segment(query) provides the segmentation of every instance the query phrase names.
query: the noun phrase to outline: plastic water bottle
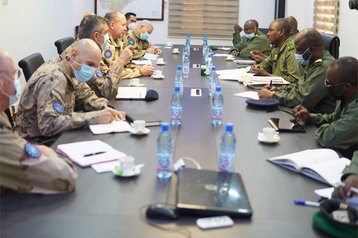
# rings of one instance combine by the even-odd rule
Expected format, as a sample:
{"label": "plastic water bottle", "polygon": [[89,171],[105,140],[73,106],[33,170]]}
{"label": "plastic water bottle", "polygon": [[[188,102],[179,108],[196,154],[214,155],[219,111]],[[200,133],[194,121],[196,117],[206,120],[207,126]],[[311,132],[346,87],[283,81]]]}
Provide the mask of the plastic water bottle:
{"label": "plastic water bottle", "polygon": [[205,62],[206,67],[206,71],[205,72],[206,76],[209,76],[211,74],[212,64],[213,66],[212,61],[212,55],[210,54],[208,54]]}
{"label": "plastic water bottle", "polygon": [[187,79],[189,77],[189,73],[190,63],[188,54],[185,54],[183,60],[183,78]]}
{"label": "plastic water bottle", "polygon": [[184,59],[184,55],[187,54],[188,54],[189,58],[190,56],[190,40],[187,39],[184,45],[183,50],[183,57]]}
{"label": "plastic water bottle", "polygon": [[218,77],[216,71],[216,66],[212,66],[211,75],[210,73],[209,80],[209,96],[213,96],[216,90],[216,87],[218,83]]}
{"label": "plastic water bottle", "polygon": [[215,125],[221,125],[223,116],[222,114],[223,108],[223,96],[221,92],[221,87],[218,85],[217,84],[215,92],[212,98],[212,124]]}
{"label": "plastic water bottle", "polygon": [[182,65],[178,65],[177,72],[176,70],[175,83],[175,87],[179,87],[180,89],[180,93],[183,94],[183,80]]}
{"label": "plastic water bottle", "polygon": [[182,109],[182,97],[180,93],[180,88],[176,86],[175,89],[175,90],[172,96],[171,103],[171,125],[176,126],[177,126],[181,125]]}
{"label": "plastic water bottle", "polygon": [[225,131],[223,135],[222,135],[220,148],[219,163],[219,171],[226,172],[234,172],[235,168],[236,152],[236,138],[234,133],[233,132],[233,125],[232,123],[228,123],[227,122]]}
{"label": "plastic water bottle", "polygon": [[173,150],[172,137],[169,131],[169,127],[168,123],[161,123],[161,131],[157,139],[157,177],[161,179],[167,179],[171,177],[172,173],[172,156]]}
{"label": "plastic water bottle", "polygon": [[203,52],[203,57],[206,58],[207,56],[208,42],[208,40],[207,35],[204,35],[203,40],[203,50],[202,54]]}

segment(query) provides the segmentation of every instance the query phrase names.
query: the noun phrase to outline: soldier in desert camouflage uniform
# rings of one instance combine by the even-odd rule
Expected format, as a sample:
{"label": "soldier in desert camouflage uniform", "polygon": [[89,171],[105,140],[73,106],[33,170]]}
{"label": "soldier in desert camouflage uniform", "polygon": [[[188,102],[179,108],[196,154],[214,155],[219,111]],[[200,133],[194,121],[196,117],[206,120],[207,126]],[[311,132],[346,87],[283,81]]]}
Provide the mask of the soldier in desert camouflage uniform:
{"label": "soldier in desert camouflage uniform", "polygon": [[[95,68],[98,67],[101,60],[101,52],[95,42],[89,39],[84,39],[76,42],[71,51],[61,62],[52,62],[42,65],[32,76],[29,80],[20,99],[16,121],[17,122],[16,131],[23,137],[30,140],[37,140],[42,141],[43,137],[52,137],[70,129],[81,127],[85,125],[100,123],[108,123],[116,119],[125,119],[124,112],[117,111],[110,108],[106,107],[108,101],[104,98],[98,98],[85,82],[92,78]],[[75,112],[80,110],[85,112]],[[74,94],[75,89],[77,94]]]}
{"label": "soldier in desert camouflage uniform", "polygon": [[[109,33],[109,41],[107,46],[103,53],[103,62],[109,67],[119,58],[123,50],[123,45],[122,38],[126,32],[126,30],[121,29],[126,27],[125,23],[126,19],[124,15],[117,11],[113,11],[115,12],[110,12],[106,13],[105,17],[108,21]],[[152,65],[146,65],[140,66],[133,63],[128,63],[125,67],[121,74],[120,79],[126,79],[133,78],[143,76],[148,76],[152,75],[154,69]]]}
{"label": "soldier in desert camouflage uniform", "polygon": [[20,192],[39,193],[49,194],[53,193],[68,192],[74,189],[77,176],[76,170],[70,161],[62,157],[50,148],[42,145],[34,145],[28,142],[13,132],[9,120],[3,111],[17,100],[20,90],[18,80],[15,75],[17,71],[16,70],[12,60],[8,54],[0,50],[0,149],[0,183],[1,191],[8,189],[15,190]]}
{"label": "soldier in desert camouflage uniform", "polygon": [[129,31],[127,35],[123,37],[123,41],[124,47],[131,45],[133,46],[133,59],[138,59],[144,56],[145,53],[160,54],[163,52],[160,49],[151,47],[151,45],[149,41],[148,40],[153,30],[153,26],[152,25],[149,21],[145,20],[144,20],[140,22],[139,22],[137,26],[134,30]]}

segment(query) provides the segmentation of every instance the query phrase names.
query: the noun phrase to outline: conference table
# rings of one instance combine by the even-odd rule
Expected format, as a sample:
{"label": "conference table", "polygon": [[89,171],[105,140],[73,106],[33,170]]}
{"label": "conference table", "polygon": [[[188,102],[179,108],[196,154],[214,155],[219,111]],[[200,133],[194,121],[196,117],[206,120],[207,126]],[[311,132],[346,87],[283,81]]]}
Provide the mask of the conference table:
{"label": "conference table", "polygon": [[[235,169],[242,177],[253,211],[251,219],[234,219],[234,226],[226,228],[210,230],[202,230],[195,225],[197,217],[184,216],[176,220],[154,220],[145,218],[145,209],[148,204],[159,202],[175,203],[177,177],[174,173],[170,180],[159,180],[156,176],[156,141],[161,127],[150,127],[150,134],[143,136],[136,136],[129,133],[116,133],[100,135],[92,135],[88,128],[77,129],[63,133],[54,144],[53,148],[60,144],[95,139],[104,141],[116,149],[134,157],[136,164],[145,163],[138,177],[122,178],[111,173],[97,174],[93,169],[77,167],[78,175],[76,190],[70,193],[53,195],[23,194],[10,193],[1,195],[1,237],[185,237],[184,234],[158,229],[149,223],[153,223],[166,228],[184,228],[191,232],[191,237],[322,237],[326,236],[312,226],[312,215],[319,209],[292,204],[294,199],[303,199],[315,201],[319,199],[313,190],[326,187],[325,185],[270,163],[266,159],[276,156],[319,147],[314,138],[315,127],[306,125],[306,133],[280,133],[281,141],[275,144],[264,144],[259,142],[257,137],[262,128],[269,126],[267,121],[271,117],[292,117],[288,113],[278,110],[270,112],[252,109],[246,106],[245,98],[234,96],[234,93],[248,91],[246,87],[236,81],[221,81],[220,83],[224,97],[223,124],[232,121],[237,139],[237,158]],[[218,170],[217,161],[221,137],[225,126],[212,126],[210,100],[208,93],[208,80],[200,74],[200,68],[191,68],[189,78],[184,80],[183,113],[181,126],[177,128],[170,127],[174,142],[173,162],[184,156],[195,159],[203,169]],[[135,100],[113,100],[109,103],[116,108],[130,113],[143,112],[151,112],[164,121],[170,121],[170,101],[174,86],[175,71],[182,58],[182,54],[171,54],[171,47],[162,45],[165,65],[154,67],[163,71],[165,79],[157,80],[146,77],[140,80],[147,88],[157,90],[160,99],[150,102]],[[225,61],[225,57],[213,57],[213,62],[218,70],[238,68],[233,61]],[[191,46],[190,64],[204,64],[200,46]],[[203,95],[199,97],[190,97],[191,88],[201,89]],[[122,80],[121,85],[126,86],[130,80]],[[194,164],[187,162],[185,166],[195,168]],[[178,48],[182,51],[180,44]]]}

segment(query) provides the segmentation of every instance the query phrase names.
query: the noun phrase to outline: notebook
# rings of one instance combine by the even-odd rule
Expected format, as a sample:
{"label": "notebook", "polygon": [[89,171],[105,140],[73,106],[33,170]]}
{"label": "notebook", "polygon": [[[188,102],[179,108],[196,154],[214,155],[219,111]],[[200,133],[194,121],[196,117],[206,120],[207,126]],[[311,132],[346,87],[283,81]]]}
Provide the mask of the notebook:
{"label": "notebook", "polygon": [[283,132],[305,132],[305,131],[304,127],[299,124],[295,119],[285,118],[270,118],[268,121],[268,122],[276,131]]}
{"label": "notebook", "polygon": [[145,87],[119,87],[118,90],[116,97],[116,99],[124,99],[126,100],[131,99],[144,100],[147,93],[147,88]]}
{"label": "notebook", "polygon": [[146,122],[145,126],[147,127],[156,126],[160,126],[161,122],[161,118],[160,120],[157,116],[150,112],[145,112],[141,113],[130,113],[126,114],[126,120],[130,123],[131,123],[135,120],[143,120]]}
{"label": "notebook", "polygon": [[176,197],[177,201],[176,206],[178,212],[193,215],[203,215],[208,216],[223,215],[227,215],[235,217],[250,218],[252,215],[252,210],[241,176],[237,173],[229,173],[205,170],[199,170],[186,168],[178,172],[178,181]]}

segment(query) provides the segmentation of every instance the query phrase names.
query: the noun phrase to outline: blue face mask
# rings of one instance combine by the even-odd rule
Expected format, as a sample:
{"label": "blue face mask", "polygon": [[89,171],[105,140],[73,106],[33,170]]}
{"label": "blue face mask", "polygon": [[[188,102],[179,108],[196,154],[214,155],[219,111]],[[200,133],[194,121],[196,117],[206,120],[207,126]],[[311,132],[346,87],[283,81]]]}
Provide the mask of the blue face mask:
{"label": "blue face mask", "polygon": [[149,39],[150,35],[147,31],[143,32],[142,32],[140,36],[140,39],[144,41],[147,41]]}
{"label": "blue face mask", "polygon": [[308,65],[309,63],[309,59],[310,59],[312,55],[306,60],[305,60],[303,56],[307,51],[309,48],[308,48],[301,54],[295,54],[295,57],[297,61],[299,64]]}
{"label": "blue face mask", "polygon": [[253,33],[249,34],[244,34],[244,38],[247,38],[245,39],[250,40],[254,38],[255,36],[255,34]]}
{"label": "blue face mask", "polygon": [[101,45],[102,50],[106,50],[105,49],[108,44],[109,40],[109,34],[107,34],[109,33],[105,34],[103,43]]}
{"label": "blue face mask", "polygon": [[80,64],[73,60],[72,61],[79,65],[81,65],[81,67],[79,71],[75,70],[71,64],[70,62],[70,64],[74,72],[74,74],[76,78],[79,82],[86,82],[90,80],[93,76],[95,71],[95,68],[87,65],[85,64]]}
{"label": "blue face mask", "polygon": [[[18,100],[20,96],[21,92],[21,86],[18,78],[16,78],[16,79],[12,81],[14,88],[14,93],[13,95],[7,94],[9,93],[3,92],[3,94],[8,97],[9,97],[9,101],[10,105],[11,105],[15,104]],[[5,79],[9,81],[11,80],[9,79]]]}

